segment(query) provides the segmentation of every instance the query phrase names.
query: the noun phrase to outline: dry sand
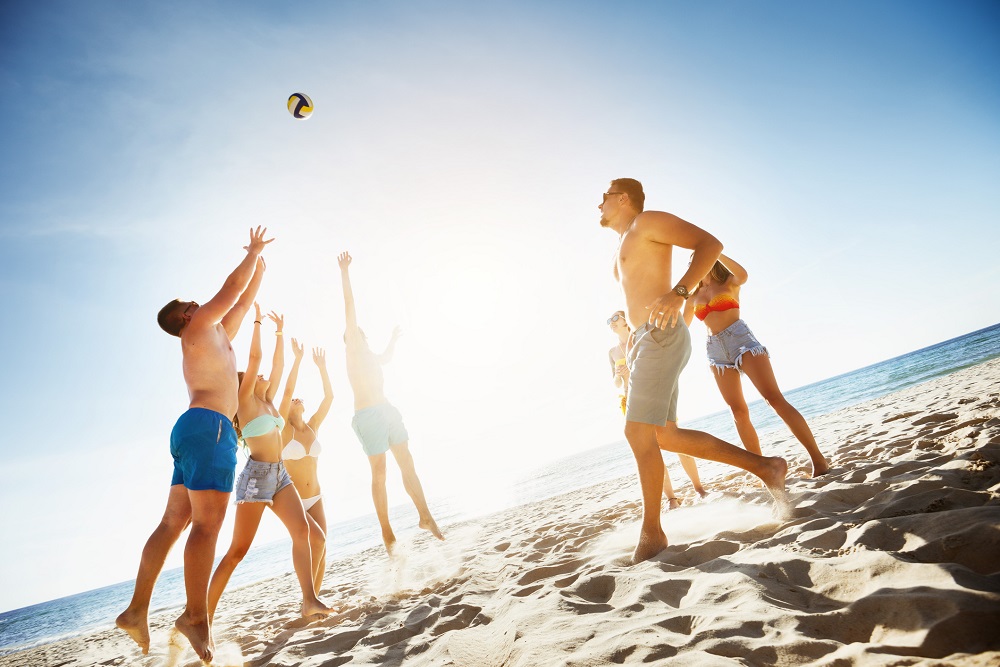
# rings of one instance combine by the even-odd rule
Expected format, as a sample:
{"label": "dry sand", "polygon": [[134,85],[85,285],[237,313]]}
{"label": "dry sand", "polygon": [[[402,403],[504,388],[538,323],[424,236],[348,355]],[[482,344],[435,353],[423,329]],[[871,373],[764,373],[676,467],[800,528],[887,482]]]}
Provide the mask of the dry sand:
{"label": "dry sand", "polygon": [[[295,618],[300,597],[291,574],[225,594],[216,621],[217,665],[383,665],[534,666],[634,663],[697,665],[999,665],[1000,655],[1000,365],[999,359],[811,421],[817,439],[835,467],[823,479],[804,479],[808,462],[801,448],[791,449],[790,490],[797,507],[791,520],[774,520],[768,496],[747,474],[730,472],[709,481],[713,497],[696,504],[688,487],[682,491],[686,506],[663,514],[671,546],[651,562],[624,565],[638,533],[639,489],[634,475],[452,527],[444,544],[420,536],[407,546],[407,555],[392,564],[381,550],[370,550],[330,564],[324,598],[348,601],[345,614],[310,622]],[[174,612],[152,618],[153,652],[144,658],[122,632],[107,630],[0,658],[4,665],[199,665],[190,648],[170,648],[168,631]],[[773,454],[777,437],[762,445]]]}

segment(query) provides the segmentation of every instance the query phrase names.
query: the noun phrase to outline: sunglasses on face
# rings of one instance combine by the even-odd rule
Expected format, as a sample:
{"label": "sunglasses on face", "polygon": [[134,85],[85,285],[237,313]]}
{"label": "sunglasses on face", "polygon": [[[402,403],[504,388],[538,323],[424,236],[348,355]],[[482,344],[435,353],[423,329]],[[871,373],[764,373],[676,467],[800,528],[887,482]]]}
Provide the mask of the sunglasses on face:
{"label": "sunglasses on face", "polygon": [[609,197],[616,195],[625,194],[622,192],[606,192],[604,193],[603,194],[603,201],[605,202],[607,201]]}
{"label": "sunglasses on face", "polygon": [[610,325],[614,322],[617,322],[618,320],[623,318],[623,316],[619,314],[615,314],[607,320],[607,324]]}

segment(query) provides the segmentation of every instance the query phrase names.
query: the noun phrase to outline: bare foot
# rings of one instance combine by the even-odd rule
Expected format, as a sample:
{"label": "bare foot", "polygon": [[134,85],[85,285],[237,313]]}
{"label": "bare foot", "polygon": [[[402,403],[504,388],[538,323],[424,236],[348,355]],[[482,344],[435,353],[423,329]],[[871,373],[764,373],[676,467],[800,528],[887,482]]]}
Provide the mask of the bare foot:
{"label": "bare foot", "polygon": [[783,513],[790,509],[790,502],[785,487],[785,480],[787,473],[787,462],[782,457],[765,457],[765,462],[762,470],[759,476],[774,499],[778,510]]}
{"label": "bare foot", "polygon": [[214,653],[214,643],[211,636],[210,627],[207,618],[197,621],[191,620],[186,609],[183,614],[175,620],[174,627],[186,637],[199,658],[204,661],[211,661]]}
{"label": "bare foot", "polygon": [[830,465],[824,457],[819,465],[813,460],[813,466],[812,477],[815,478],[825,474],[830,470]]}
{"label": "bare foot", "polygon": [[433,534],[437,538],[442,541],[445,539],[442,532],[440,530],[435,521],[432,517],[429,516],[420,520],[418,525],[422,529],[427,530]]}
{"label": "bare foot", "polygon": [[702,498],[706,498],[708,496],[708,492],[702,487],[695,487],[695,490],[698,495]]}
{"label": "bare foot", "polygon": [[301,608],[301,614],[304,618],[308,618],[316,616],[327,616],[338,611],[336,609],[329,607],[321,602],[321,601],[317,599],[312,601],[303,601]]}
{"label": "bare foot", "polygon": [[125,631],[140,647],[142,654],[146,655],[149,651],[150,639],[148,627],[148,620],[146,612],[134,612],[130,609],[128,609],[118,616],[115,623],[117,627]]}
{"label": "bare foot", "polygon": [[632,563],[635,564],[650,559],[665,549],[668,545],[667,539],[665,534],[662,530],[657,534],[653,535],[642,533],[639,540],[632,557]]}
{"label": "bare foot", "polygon": [[383,541],[388,554],[392,557],[396,544],[396,539],[394,535],[391,530],[389,531],[383,531],[382,536]]}
{"label": "bare foot", "polygon": [[671,510],[679,508],[681,506],[681,502],[678,498],[674,497],[667,498],[668,504],[667,510]]}

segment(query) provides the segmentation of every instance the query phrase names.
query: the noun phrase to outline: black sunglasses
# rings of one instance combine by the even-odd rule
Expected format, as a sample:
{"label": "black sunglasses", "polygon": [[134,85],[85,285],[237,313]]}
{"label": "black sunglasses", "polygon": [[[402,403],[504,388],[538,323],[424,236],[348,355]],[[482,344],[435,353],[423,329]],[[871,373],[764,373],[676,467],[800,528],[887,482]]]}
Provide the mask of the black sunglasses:
{"label": "black sunglasses", "polygon": [[606,202],[609,196],[624,194],[626,194],[623,192],[607,192],[603,193],[603,201]]}

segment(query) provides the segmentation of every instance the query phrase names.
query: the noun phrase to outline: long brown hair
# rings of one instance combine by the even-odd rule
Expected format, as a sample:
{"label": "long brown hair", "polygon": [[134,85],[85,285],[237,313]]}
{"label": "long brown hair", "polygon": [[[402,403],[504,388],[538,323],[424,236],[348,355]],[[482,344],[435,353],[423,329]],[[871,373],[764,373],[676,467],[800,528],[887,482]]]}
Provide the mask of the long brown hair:
{"label": "long brown hair", "polygon": [[714,280],[720,284],[725,283],[733,274],[726,266],[719,261],[716,261],[708,275]]}

